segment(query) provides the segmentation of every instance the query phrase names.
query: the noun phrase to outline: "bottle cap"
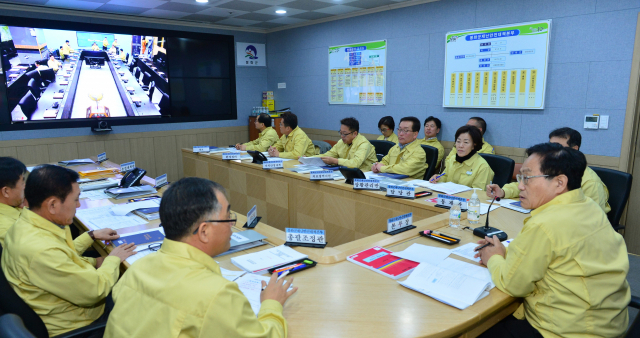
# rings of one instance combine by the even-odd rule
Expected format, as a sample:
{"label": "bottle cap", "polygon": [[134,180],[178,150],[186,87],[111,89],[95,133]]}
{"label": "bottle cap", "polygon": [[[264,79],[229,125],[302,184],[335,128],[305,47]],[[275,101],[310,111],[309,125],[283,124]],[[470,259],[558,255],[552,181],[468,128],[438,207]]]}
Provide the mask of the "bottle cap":
{"label": "bottle cap", "polygon": [[473,193],[471,197],[473,199],[477,199],[478,197],[477,192],[476,194],[476,190],[479,188],[473,188]]}

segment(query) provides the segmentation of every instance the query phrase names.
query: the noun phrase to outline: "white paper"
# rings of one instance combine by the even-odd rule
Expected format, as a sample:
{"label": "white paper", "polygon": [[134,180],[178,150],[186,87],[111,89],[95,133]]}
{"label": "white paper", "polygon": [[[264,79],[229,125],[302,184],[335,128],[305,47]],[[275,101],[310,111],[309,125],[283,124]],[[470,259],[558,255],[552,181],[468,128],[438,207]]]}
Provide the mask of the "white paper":
{"label": "white paper", "polygon": [[228,270],[221,267],[220,266],[221,273],[224,278],[230,281],[234,281],[243,275],[247,273],[243,271],[238,271]]}
{"label": "white paper", "polygon": [[511,204],[514,203],[519,202],[518,200],[508,199],[502,199],[499,201],[494,202],[494,206],[497,203],[501,205],[502,207],[516,211],[523,213],[530,213],[531,209],[527,209]]}
{"label": "white paper", "polygon": [[81,199],[83,199],[98,200],[111,198],[109,196],[105,194],[103,190],[91,190],[89,191],[82,191],[79,197]]}
{"label": "white paper", "polygon": [[321,158],[317,157],[300,157],[299,160],[299,162],[305,165],[315,166],[319,167],[326,166],[327,164],[323,162]]}
{"label": "white paper", "polygon": [[[235,280],[240,290],[245,296],[248,300],[254,312],[257,316],[259,312],[261,304],[260,298],[260,294],[262,291],[262,281],[264,281],[268,284],[270,277],[267,277],[248,273],[240,277]],[[286,291],[289,291],[294,287],[292,286]]]}
{"label": "white paper", "polygon": [[469,187],[451,182],[439,183],[431,183],[427,181],[421,180],[413,180],[408,183],[429,189],[434,191],[441,192],[446,194],[453,195],[463,192],[473,190]]}
{"label": "white paper", "polygon": [[111,210],[112,205],[86,209],[78,209],[76,212],[76,217],[82,221],[88,228],[96,230],[106,228],[110,228],[116,230],[122,228],[134,226],[147,223],[147,221],[135,215],[125,216],[116,216]]}
{"label": "white paper", "polygon": [[474,254],[478,253],[473,250],[480,244],[474,243],[468,243],[466,244],[461,246],[453,249],[451,249],[451,253],[464,258],[480,263],[481,259],[479,258],[474,258]]}
{"label": "white paper", "polygon": [[225,148],[219,147],[220,148],[212,149],[208,152],[210,153],[214,153],[229,152],[236,152],[238,151],[236,148],[232,147]]}
{"label": "white paper", "polygon": [[433,247],[425,245],[415,243],[403,251],[398,252],[394,252],[393,255],[402,258],[410,260],[415,262],[422,263],[426,262],[433,265],[437,265],[446,259],[450,254],[450,250],[448,249]]}
{"label": "white paper", "polygon": [[[480,215],[488,214],[486,213],[489,212],[489,209],[490,204],[480,203]],[[491,206],[491,210],[490,211],[492,211],[500,207],[500,205],[496,205],[495,203]]]}
{"label": "white paper", "polygon": [[490,284],[489,290],[495,287],[492,281],[490,271],[485,267],[476,265],[465,262],[452,258],[447,258],[440,263],[436,266],[461,273],[483,281]]}
{"label": "white paper", "polygon": [[307,255],[302,254],[287,246],[282,245],[280,246],[257,252],[231,258],[231,262],[236,266],[248,272],[263,273],[270,268],[281,265],[287,264],[297,260],[307,258]]}
{"label": "white paper", "polygon": [[123,216],[134,210],[146,208],[154,208],[159,206],[160,199],[150,199],[152,200],[147,200],[136,202],[126,203],[114,205],[111,209],[112,213],[117,216]]}

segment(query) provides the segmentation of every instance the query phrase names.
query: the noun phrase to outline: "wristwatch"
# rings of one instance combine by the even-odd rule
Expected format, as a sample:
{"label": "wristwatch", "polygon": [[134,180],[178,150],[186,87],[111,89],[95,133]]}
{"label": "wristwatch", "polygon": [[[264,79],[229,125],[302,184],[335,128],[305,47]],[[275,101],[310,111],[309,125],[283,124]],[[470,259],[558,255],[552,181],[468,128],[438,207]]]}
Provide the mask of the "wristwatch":
{"label": "wristwatch", "polygon": [[96,240],[96,238],[94,236],[94,231],[92,230],[90,231],[88,231],[88,235],[90,236],[92,240]]}

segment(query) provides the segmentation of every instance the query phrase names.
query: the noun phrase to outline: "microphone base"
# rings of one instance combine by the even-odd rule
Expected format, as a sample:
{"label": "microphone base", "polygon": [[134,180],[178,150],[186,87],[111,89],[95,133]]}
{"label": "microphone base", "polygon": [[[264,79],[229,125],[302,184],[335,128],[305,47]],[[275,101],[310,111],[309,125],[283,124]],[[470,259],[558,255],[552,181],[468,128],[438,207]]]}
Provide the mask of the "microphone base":
{"label": "microphone base", "polygon": [[490,237],[497,236],[500,241],[505,241],[508,237],[507,233],[503,231],[493,227],[488,227],[487,229],[484,225],[480,227],[474,228],[473,233],[476,236],[483,238],[487,237],[486,236]]}

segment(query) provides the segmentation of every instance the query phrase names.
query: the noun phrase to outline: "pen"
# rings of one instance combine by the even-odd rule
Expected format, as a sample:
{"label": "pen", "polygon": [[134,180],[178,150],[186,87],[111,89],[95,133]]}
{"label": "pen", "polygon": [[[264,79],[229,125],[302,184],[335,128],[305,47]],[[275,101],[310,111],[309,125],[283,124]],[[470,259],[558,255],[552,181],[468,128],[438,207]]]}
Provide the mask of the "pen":
{"label": "pen", "polygon": [[[491,189],[491,194],[494,195],[494,193],[493,188],[489,188]],[[491,186],[492,185],[492,181],[490,181],[489,186]]]}
{"label": "pen", "polygon": [[[289,272],[289,270],[288,270],[284,272],[276,279],[279,280],[280,280],[280,279],[285,277]],[[264,291],[266,288],[266,286],[262,288],[261,291]],[[267,285],[268,287],[268,284]]]}
{"label": "pen", "polygon": [[459,239],[449,236],[449,235],[434,231],[431,231],[431,233],[439,235],[442,237],[444,237],[454,240],[459,240]]}
{"label": "pen", "polygon": [[493,245],[490,243],[486,243],[486,244],[481,246],[481,247],[474,249],[475,252],[477,252],[490,245]]}
{"label": "pen", "polygon": [[433,182],[446,174],[447,173],[443,172],[434,179],[430,180],[430,182]]}
{"label": "pen", "polygon": [[448,241],[453,241],[453,240],[444,236],[439,235],[432,232],[430,235],[432,236],[436,236],[437,237],[442,238]]}

